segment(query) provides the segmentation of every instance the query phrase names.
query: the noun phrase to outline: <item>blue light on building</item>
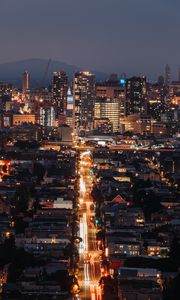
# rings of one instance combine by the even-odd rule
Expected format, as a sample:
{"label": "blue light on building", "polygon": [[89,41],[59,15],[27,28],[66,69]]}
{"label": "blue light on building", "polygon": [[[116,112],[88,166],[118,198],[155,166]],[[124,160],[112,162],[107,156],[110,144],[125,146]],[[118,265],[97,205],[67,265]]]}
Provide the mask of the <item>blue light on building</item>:
{"label": "blue light on building", "polygon": [[120,83],[121,85],[125,85],[125,79],[120,79]]}

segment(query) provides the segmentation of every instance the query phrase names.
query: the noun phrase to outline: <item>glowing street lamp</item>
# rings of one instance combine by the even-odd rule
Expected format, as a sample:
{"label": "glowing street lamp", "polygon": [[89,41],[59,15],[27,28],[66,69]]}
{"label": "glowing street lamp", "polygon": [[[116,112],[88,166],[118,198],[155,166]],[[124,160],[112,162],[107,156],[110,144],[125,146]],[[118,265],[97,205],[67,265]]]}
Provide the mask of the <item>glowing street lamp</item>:
{"label": "glowing street lamp", "polygon": [[105,257],[108,257],[109,255],[109,250],[106,246],[105,251]]}

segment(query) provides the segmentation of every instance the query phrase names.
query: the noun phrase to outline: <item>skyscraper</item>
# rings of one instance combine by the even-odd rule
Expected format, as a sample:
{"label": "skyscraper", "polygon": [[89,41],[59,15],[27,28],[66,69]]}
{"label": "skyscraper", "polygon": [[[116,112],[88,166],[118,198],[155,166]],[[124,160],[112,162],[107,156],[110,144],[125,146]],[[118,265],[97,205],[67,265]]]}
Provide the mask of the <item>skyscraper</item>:
{"label": "skyscraper", "polygon": [[67,98],[67,104],[66,119],[66,124],[72,128],[73,128],[73,112],[74,104],[73,97],[70,86],[68,89]]}
{"label": "skyscraper", "polygon": [[54,109],[51,105],[51,107],[45,107],[47,108],[40,107],[39,116],[39,124],[45,127],[54,127],[55,125],[55,114]]}
{"label": "skyscraper", "polygon": [[26,93],[28,91],[29,87],[29,74],[26,70],[23,74],[23,80],[22,89],[23,93]]}
{"label": "skyscraper", "polygon": [[67,102],[68,81],[68,78],[66,72],[62,71],[58,72],[54,72],[53,75],[52,89],[53,99],[53,103],[55,110],[56,116],[63,116],[63,118],[66,114]]}
{"label": "skyscraper", "polygon": [[133,77],[129,79],[127,79],[126,84],[126,95],[125,112],[126,116],[129,115],[138,113],[142,113],[146,111],[146,101],[145,103],[146,97],[146,78],[144,77]]}
{"label": "skyscraper", "polygon": [[167,64],[166,63],[165,70],[165,86],[168,87],[171,81],[171,70],[169,65]]}
{"label": "skyscraper", "polygon": [[98,119],[101,124],[103,120],[107,121],[108,119],[110,123],[111,123],[113,132],[117,132],[119,130],[120,118],[120,102],[118,98],[112,98],[100,97],[95,99],[95,122],[98,126]]}
{"label": "skyscraper", "polygon": [[95,91],[95,75],[89,72],[82,71],[80,72],[75,73],[74,78],[73,86],[74,108],[74,130],[78,133],[82,133],[86,131],[91,131],[93,128],[94,109]]}
{"label": "skyscraper", "polygon": [[[114,100],[115,99],[119,101],[120,108],[120,112],[119,117],[120,119],[124,117],[125,111],[125,106],[124,108],[125,102],[125,81],[124,79],[118,80],[118,78],[114,77],[113,78],[111,74],[110,80],[108,80],[102,83],[97,83],[96,86],[96,98],[102,98],[100,97],[110,98]],[[123,81],[123,85],[122,83]],[[115,79],[117,80],[114,80]]]}

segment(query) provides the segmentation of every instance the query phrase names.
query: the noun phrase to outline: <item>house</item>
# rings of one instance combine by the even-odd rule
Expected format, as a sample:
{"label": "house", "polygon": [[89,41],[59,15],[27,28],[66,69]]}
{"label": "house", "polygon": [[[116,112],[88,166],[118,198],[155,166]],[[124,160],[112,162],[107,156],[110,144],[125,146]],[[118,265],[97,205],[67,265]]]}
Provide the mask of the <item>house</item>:
{"label": "house", "polygon": [[118,271],[118,295],[120,300],[162,300],[162,287],[161,272],[156,269],[135,268],[121,267],[120,267]]}

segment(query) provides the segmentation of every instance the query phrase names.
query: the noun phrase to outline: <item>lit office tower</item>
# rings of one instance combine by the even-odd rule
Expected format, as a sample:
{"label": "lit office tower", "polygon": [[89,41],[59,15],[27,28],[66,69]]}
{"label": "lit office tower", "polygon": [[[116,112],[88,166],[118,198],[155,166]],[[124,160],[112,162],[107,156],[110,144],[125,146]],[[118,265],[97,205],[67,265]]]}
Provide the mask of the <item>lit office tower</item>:
{"label": "lit office tower", "polygon": [[169,65],[167,64],[165,67],[165,86],[169,86],[169,85],[171,81],[171,70]]}
{"label": "lit office tower", "polygon": [[108,98],[119,100],[120,108],[120,112],[119,119],[124,118],[125,110],[124,106],[125,104],[125,81],[124,79],[120,79],[120,80],[114,76],[114,73],[113,76],[111,75],[110,79],[104,82],[98,83],[96,85],[96,97],[99,98],[103,97]]}
{"label": "lit office tower", "polygon": [[142,113],[146,111],[146,78],[144,77],[133,77],[131,78],[126,80],[126,95],[125,108],[125,112],[126,116],[129,115],[133,114]]}
{"label": "lit office tower", "polygon": [[66,124],[72,128],[73,128],[73,106],[74,108],[73,101],[73,96],[70,88],[68,88],[67,99],[67,104],[66,119]]}
{"label": "lit office tower", "polygon": [[54,127],[55,123],[55,112],[53,107],[52,106],[50,107],[45,107],[47,108],[40,107],[39,116],[39,124],[45,127]]}
{"label": "lit office tower", "polygon": [[55,109],[56,117],[58,116],[62,117],[61,116],[65,117],[66,115],[67,100],[68,82],[68,78],[66,72],[62,71],[58,72],[54,72],[53,75],[52,89],[53,99],[53,104]]}
{"label": "lit office tower", "polygon": [[95,110],[94,119],[95,129],[97,129],[98,128],[100,123],[104,122],[104,127],[105,125],[109,127],[109,124],[107,124],[110,122],[112,129],[113,132],[117,132],[119,130],[120,118],[120,102],[118,98],[114,98],[100,97],[95,99]]}
{"label": "lit office tower", "polygon": [[95,75],[89,72],[84,72],[83,71],[75,73],[74,78],[73,86],[74,108],[74,130],[78,133],[83,134],[83,132],[91,131],[93,128],[94,107],[95,89]]}
{"label": "lit office tower", "polygon": [[23,93],[26,93],[28,91],[29,87],[29,74],[26,70],[23,74],[23,82],[22,89]]}

